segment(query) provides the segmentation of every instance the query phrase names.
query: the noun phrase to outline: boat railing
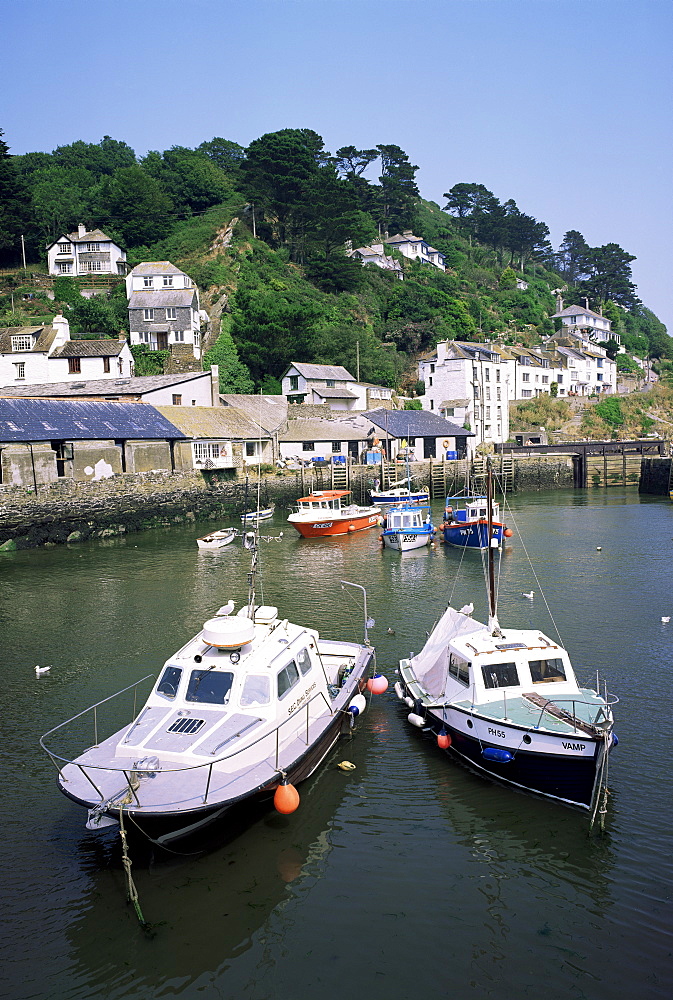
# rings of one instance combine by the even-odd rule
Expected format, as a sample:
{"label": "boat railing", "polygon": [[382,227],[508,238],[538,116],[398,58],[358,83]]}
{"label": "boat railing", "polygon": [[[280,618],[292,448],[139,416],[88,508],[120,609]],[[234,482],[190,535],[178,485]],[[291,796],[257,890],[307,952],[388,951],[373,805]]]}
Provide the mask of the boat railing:
{"label": "boat railing", "polygon": [[[45,744],[48,737],[91,712],[93,716],[94,738],[93,748],[98,746],[98,710],[102,705],[111,702],[130,691],[134,691],[133,723],[136,718],[136,689],[147,680],[154,679],[154,675],[147,675],[138,681],[93,705],[53,728],[40,738],[40,745],[55,765],[64,781],[63,768],[68,765],[76,766],[96,792],[102,803],[106,801],[105,795],[87,771],[118,771],[125,776],[126,786],[115,792],[112,798],[117,803],[123,798],[130,795],[140,807],[136,791],[139,786],[139,775],[150,773],[154,775],[201,770],[205,772],[203,802],[207,804],[214,767],[224,761],[231,761],[240,754],[246,753],[265,740],[270,743],[270,754],[274,759],[273,770],[281,774],[280,755],[282,747],[281,731],[293,722],[295,729],[294,736],[310,744],[311,706],[318,700],[322,700],[331,717],[345,709],[336,709],[323,691],[319,691],[310,697],[303,706],[273,729],[264,733],[254,740],[211,761],[203,761],[185,766],[152,768],[142,766],[142,761],[137,762],[131,767],[109,763],[99,764],[91,763],[81,764],[76,759],[60,755]],[[305,726],[296,726],[301,714],[305,716]]]}
{"label": "boat railing", "polygon": [[[529,694],[523,695],[530,703],[539,707],[540,713],[535,728],[540,728],[545,712],[560,720],[572,725],[576,734],[578,730],[585,732],[588,726],[597,729],[602,729],[611,722],[611,715],[607,711],[619,702],[619,698],[606,692],[605,696],[601,696],[600,703],[575,696],[546,698],[539,694],[534,698]],[[577,706],[585,706],[589,709],[595,709],[593,716],[590,711],[578,714]]]}

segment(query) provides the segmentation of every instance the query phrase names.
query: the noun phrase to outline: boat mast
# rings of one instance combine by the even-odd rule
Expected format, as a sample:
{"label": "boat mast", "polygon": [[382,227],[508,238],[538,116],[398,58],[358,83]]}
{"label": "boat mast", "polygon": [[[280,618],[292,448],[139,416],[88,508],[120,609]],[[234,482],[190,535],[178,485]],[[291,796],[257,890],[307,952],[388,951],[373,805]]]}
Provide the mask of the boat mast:
{"label": "boat mast", "polygon": [[487,587],[489,615],[488,627],[492,636],[502,637],[497,616],[497,606],[495,582],[495,569],[494,565],[495,559],[493,541],[493,491],[491,463],[489,458],[487,462],[487,474],[486,478],[487,494],[486,498],[487,508],[487,530],[488,564]]}

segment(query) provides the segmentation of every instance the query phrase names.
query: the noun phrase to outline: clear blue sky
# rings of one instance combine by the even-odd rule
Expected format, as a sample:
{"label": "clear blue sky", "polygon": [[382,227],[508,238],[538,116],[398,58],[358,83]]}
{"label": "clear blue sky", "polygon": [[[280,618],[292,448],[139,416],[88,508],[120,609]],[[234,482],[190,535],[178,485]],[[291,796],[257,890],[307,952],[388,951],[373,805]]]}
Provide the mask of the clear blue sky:
{"label": "clear blue sky", "polygon": [[309,127],[322,134],[330,152],[343,145],[399,144],[420,168],[417,179],[423,196],[443,203],[441,194],[459,181],[483,183],[503,200],[514,198],[522,210],[549,224],[555,247],[568,229],[579,229],[592,247],[615,241],[638,258],[632,267],[641,298],[673,331],[671,106],[673,102],[673,3],[669,0],[159,0],[25,0],[11,4],[5,0],[2,19],[3,67],[1,127],[13,153],[47,150],[75,140],[98,141],[106,134],[129,143],[138,154],[175,145],[193,146],[216,135],[245,144],[264,133],[286,127]]}

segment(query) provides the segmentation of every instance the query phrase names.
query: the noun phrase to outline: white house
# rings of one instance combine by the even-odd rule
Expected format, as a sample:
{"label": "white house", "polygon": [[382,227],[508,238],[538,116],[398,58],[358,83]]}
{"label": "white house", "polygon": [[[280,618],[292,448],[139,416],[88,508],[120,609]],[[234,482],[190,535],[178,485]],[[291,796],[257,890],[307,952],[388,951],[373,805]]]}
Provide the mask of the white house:
{"label": "white house", "polygon": [[130,344],[145,344],[152,350],[172,349],[176,353],[190,353],[197,359],[201,359],[201,324],[207,320],[207,314],[200,309],[198,290],[190,277],[168,261],[139,263],[127,276],[126,281],[128,303]]}
{"label": "white house", "polygon": [[551,318],[561,320],[564,331],[574,333],[583,339],[601,342],[614,339],[617,343],[621,343],[619,335],[611,332],[611,321],[599,313],[594,312],[588,308],[588,299],[585,299],[585,307],[573,305],[564,308],[561,296],[557,294],[557,311]]}
{"label": "white house", "polygon": [[84,379],[108,380],[131,376],[133,372],[133,357],[124,336],[118,340],[106,338],[93,340],[71,340],[67,318],[59,314],[53,319],[51,327],[6,328],[0,331],[0,386],[18,386],[61,383],[69,381],[80,382]]}
{"label": "white house", "polygon": [[408,229],[402,233],[391,237],[385,236],[384,243],[398,250],[404,256],[409,259],[431,264],[442,270],[446,270],[444,254],[429,245],[423,238],[417,237]]}
{"label": "white house", "polygon": [[327,405],[333,410],[340,411],[363,410],[376,406],[392,407],[393,389],[357,381],[343,366],[294,363],[288,368],[281,381],[283,397],[291,404],[302,403]]}
{"label": "white house", "polygon": [[373,264],[382,269],[394,272],[399,279],[403,281],[404,273],[401,264],[393,257],[386,254],[382,243],[377,243],[370,246],[361,247],[348,251],[348,255],[354,259],[360,260],[363,265],[369,264]]}
{"label": "white house", "polygon": [[98,400],[147,403],[157,406],[216,407],[220,405],[218,365],[214,365],[206,372],[185,372],[180,374],[84,380],[80,376],[67,382],[34,384],[13,383],[0,387],[0,398],[60,398],[84,401]]}
{"label": "white house", "polygon": [[543,353],[552,359],[552,363],[557,370],[556,378],[559,396],[577,395],[584,396],[596,394],[603,395],[617,392],[617,363],[610,359],[603,348],[599,345],[580,346],[550,338]]}
{"label": "white house", "polygon": [[79,224],[77,233],[64,234],[47,247],[48,267],[49,274],[56,276],[64,275],[75,276],[97,274],[125,275],[127,270],[126,253],[109,237],[98,229],[87,231],[85,225]]}
{"label": "white house", "polygon": [[433,354],[419,362],[419,377],[425,384],[425,393],[421,399],[422,407],[474,432],[472,447],[484,442],[503,443],[509,439],[509,386],[506,376],[506,368],[499,353],[486,345],[452,342],[440,342]]}

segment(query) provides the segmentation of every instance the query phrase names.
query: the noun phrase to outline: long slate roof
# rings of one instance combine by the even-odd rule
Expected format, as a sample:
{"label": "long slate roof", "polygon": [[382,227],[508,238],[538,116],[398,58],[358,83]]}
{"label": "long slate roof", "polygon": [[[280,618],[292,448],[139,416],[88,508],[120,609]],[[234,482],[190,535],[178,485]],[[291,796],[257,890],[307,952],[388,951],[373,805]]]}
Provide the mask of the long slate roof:
{"label": "long slate roof", "polygon": [[372,430],[372,421],[360,413],[347,416],[339,417],[335,414],[333,419],[314,417],[300,417],[290,420],[287,429],[278,434],[279,441],[290,443],[305,441],[332,441],[349,440],[364,441],[369,437]]}
{"label": "long slate roof", "polygon": [[186,436],[153,407],[142,403],[102,402],[47,400],[0,399],[0,442],[23,441],[37,442],[51,440],[168,439],[180,439]]}
{"label": "long slate roof", "polygon": [[270,437],[269,433],[260,429],[259,425],[240,410],[234,407],[206,407],[161,405],[154,408],[183,432],[188,438],[199,439],[224,439],[251,440]]}
{"label": "long slate roof", "polygon": [[310,364],[306,363],[294,363],[288,368],[288,372],[293,366],[305,379],[329,379],[355,381],[352,375],[342,366]]}
{"label": "long slate roof", "polygon": [[190,307],[196,295],[196,288],[183,289],[162,288],[154,290],[132,290],[129,299],[129,309],[140,308],[155,308],[185,306]]}
{"label": "long slate roof", "polygon": [[241,394],[228,393],[219,395],[224,407],[231,406],[245,413],[248,418],[260,424],[264,430],[272,433],[282,427],[287,422],[288,414],[288,401],[283,395]]}
{"label": "long slate roof", "polygon": [[210,372],[189,372],[184,374],[144,376],[88,380],[74,380],[66,382],[16,386],[0,386],[0,397],[38,397],[51,398],[56,397],[101,396],[138,396],[159,389],[181,384],[197,378],[210,378]]}
{"label": "long slate roof", "polygon": [[123,350],[126,341],[108,338],[99,340],[88,340],[68,341],[50,356],[54,358],[77,357],[97,357],[116,356]]}
{"label": "long slate roof", "polygon": [[365,416],[373,423],[390,437],[398,438],[421,437],[446,437],[457,436],[461,437],[474,436],[474,433],[443,418],[434,413],[424,410],[393,410],[380,409],[372,411],[366,411]]}
{"label": "long slate roof", "polygon": [[130,275],[159,274],[169,273],[170,274],[180,274],[184,273],[177,267],[168,261],[156,261],[152,262],[143,262],[135,267],[130,271]]}
{"label": "long slate roof", "polygon": [[346,399],[354,399],[358,397],[348,390],[343,388],[312,386],[311,389],[317,395],[323,398]]}

